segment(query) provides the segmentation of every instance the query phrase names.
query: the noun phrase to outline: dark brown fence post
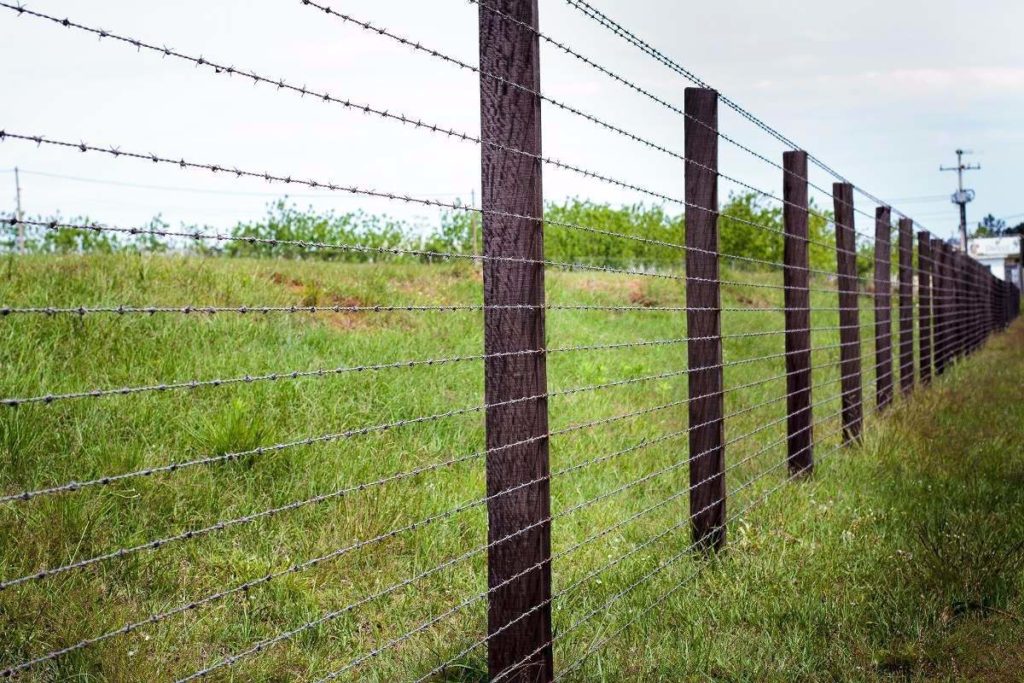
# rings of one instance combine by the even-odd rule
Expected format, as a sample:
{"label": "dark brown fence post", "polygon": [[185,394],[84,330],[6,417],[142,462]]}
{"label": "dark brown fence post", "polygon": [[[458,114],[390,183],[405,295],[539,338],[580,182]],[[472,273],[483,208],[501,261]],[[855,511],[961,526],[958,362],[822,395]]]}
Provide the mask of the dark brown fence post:
{"label": "dark brown fence post", "polygon": [[967,354],[973,353],[979,342],[978,329],[978,308],[976,296],[976,262],[970,257],[965,255],[964,259],[965,269],[967,301],[967,326],[968,330],[967,347]]}
{"label": "dark brown fence post", "polygon": [[945,242],[943,248],[943,269],[945,308],[944,334],[945,338],[944,345],[944,368],[950,365],[955,361],[956,345],[956,332],[957,322],[956,317],[958,310],[956,299],[956,289],[955,276],[952,262],[953,252]]}
{"label": "dark brown fence post", "polygon": [[969,256],[962,252],[957,252],[958,277],[960,288],[960,327],[961,331],[960,354],[963,358],[969,354],[971,334],[970,324],[971,314],[970,297]]}
{"label": "dark brown fence post", "polygon": [[961,356],[967,356],[971,351],[971,340],[973,336],[973,331],[971,327],[971,319],[973,311],[971,304],[971,266],[969,262],[972,258],[963,252],[956,252],[956,261],[959,268],[959,282],[961,282]]}
{"label": "dark brown fence post", "polygon": [[876,368],[876,407],[880,412],[892,401],[893,372],[892,367],[891,274],[892,234],[890,206],[876,207],[874,289]]}
{"label": "dark brown fence post", "polygon": [[898,258],[899,270],[899,298],[900,348],[899,359],[900,373],[900,386],[903,394],[907,394],[912,391],[915,379],[915,373],[913,337],[913,233],[913,221],[905,217],[899,220]]}
{"label": "dark brown fence post", "polygon": [[918,318],[919,340],[919,356],[920,378],[922,384],[927,384],[931,381],[932,363],[932,295],[931,274],[933,267],[930,234],[926,231],[920,231],[917,238],[918,246],[918,269],[919,313]]}
{"label": "dark brown fence post", "polygon": [[685,92],[685,156],[688,162],[685,167],[686,291],[689,383],[690,510],[694,541],[707,550],[721,548],[725,542],[726,493],[724,467],[724,407],[718,245],[718,193],[717,188],[718,148],[717,123],[718,94],[713,89],[687,88]]}
{"label": "dark brown fence post", "polygon": [[984,344],[986,336],[984,330],[984,301],[982,297],[984,276],[982,266],[972,258],[967,258],[971,268],[971,278],[972,302],[971,306],[972,316],[972,349],[976,350]]}
{"label": "dark brown fence post", "polygon": [[948,284],[945,253],[945,244],[939,238],[933,238],[932,243],[933,270],[934,344],[935,375],[940,375],[944,373],[948,354],[947,350],[949,310],[948,291]]}
{"label": "dark brown fence post", "polygon": [[835,183],[833,187],[836,239],[840,336],[840,365],[842,396],[842,412],[844,443],[861,439],[863,417],[860,336],[858,301],[858,278],[857,274],[853,186],[847,183]]}
{"label": "dark brown fence post", "polygon": [[950,255],[952,281],[955,306],[954,310],[953,341],[953,347],[952,351],[955,359],[961,357],[964,351],[965,313],[963,290],[964,281],[962,256],[961,252],[951,250]]}
{"label": "dark brown fence post", "polygon": [[1001,316],[1001,330],[1005,330],[1010,321],[1010,294],[1007,285],[1004,281],[999,280],[1000,292]]}
{"label": "dark brown fence post", "polygon": [[[540,91],[538,35],[515,23],[538,28],[538,0],[490,0],[502,14],[481,7],[479,14],[480,70],[501,78],[481,78],[482,198],[484,249],[485,354],[489,355],[545,349],[544,272],[543,265],[502,260],[508,258],[535,261],[543,260],[543,201],[541,163],[537,158],[507,151],[512,149],[541,154],[541,100],[535,93]],[[550,682],[553,677],[551,612],[550,513],[548,442],[544,436],[548,433],[546,364],[543,352],[488,358],[485,363],[485,400],[488,406],[526,397],[538,398],[490,408],[486,411],[488,521],[488,585],[490,589],[488,616],[488,665],[491,678],[503,673],[506,680],[518,683]],[[528,443],[511,448],[494,449],[530,439]],[[526,89],[508,87],[507,83],[522,84]],[[491,308],[515,305],[523,308]]]}
{"label": "dark brown fence post", "polygon": [[962,282],[958,252],[949,247],[947,257],[948,261],[951,289],[951,295],[953,303],[952,314],[950,355],[951,362],[955,362],[961,354],[962,336],[962,315],[963,311],[962,298]]}
{"label": "dark brown fence post", "polygon": [[811,325],[809,279],[807,154],[802,151],[790,151],[783,154],[784,177],[783,184],[785,241],[784,246],[784,288],[786,338],[788,466],[791,473],[810,473],[813,467],[813,446],[811,394]]}

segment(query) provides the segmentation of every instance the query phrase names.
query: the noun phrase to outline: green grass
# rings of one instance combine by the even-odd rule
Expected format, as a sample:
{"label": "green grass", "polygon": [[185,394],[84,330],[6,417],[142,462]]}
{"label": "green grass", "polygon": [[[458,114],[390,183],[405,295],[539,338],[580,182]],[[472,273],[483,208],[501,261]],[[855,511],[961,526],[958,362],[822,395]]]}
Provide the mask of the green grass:
{"label": "green grass", "polygon": [[[1020,639],[1019,603],[1024,453],[1017,442],[1024,335],[1019,328],[874,424],[863,449],[838,449],[837,349],[815,351],[815,410],[821,462],[811,481],[787,482],[784,466],[785,367],[781,358],[729,366],[726,388],[778,378],[726,395],[727,414],[761,406],[726,420],[732,512],[776,493],[729,528],[730,550],[714,562],[690,556],[686,526],[646,546],[650,539],[687,519],[687,481],[685,437],[647,445],[551,480],[555,554],[602,530],[615,529],[553,563],[556,594],[634,548],[642,549],[554,601],[557,665],[563,668],[617,628],[631,624],[573,673],[576,680],[896,680],[961,675],[1020,677],[1003,647]],[[469,362],[6,408],[0,416],[0,492],[6,494],[475,406],[482,402],[482,363]],[[9,317],[0,320],[0,395],[13,396],[475,354],[482,350],[481,313],[295,314]],[[482,498],[483,461],[469,457],[456,464],[210,534],[0,592],[0,663],[15,663]],[[483,415],[472,413],[311,446],[302,446],[0,507],[0,577],[15,577],[481,451]],[[479,506],[36,667],[26,680],[129,681],[180,677],[486,544],[486,512]],[[0,299],[6,305],[272,305],[474,304],[482,298],[479,271],[454,265],[342,264],[121,255],[108,257],[29,257],[3,266]],[[214,680],[276,681],[318,678],[486,590],[485,555],[480,553],[220,670]],[[454,657],[485,635],[486,607],[480,599],[354,670],[348,680],[412,680]],[[550,311],[548,347],[685,338],[685,315],[665,312]],[[628,349],[550,354],[551,391],[684,369],[684,343]],[[551,467],[555,472],[686,428],[685,405],[552,438]],[[549,303],[673,306],[685,304],[681,283],[665,279],[549,272]],[[686,398],[685,375],[550,399],[553,430]],[[761,310],[723,314],[725,335],[781,331],[782,313]],[[783,337],[775,334],[726,339],[725,360],[731,362],[783,352]],[[725,307],[780,307],[781,289],[729,285],[722,290]],[[478,646],[435,680],[484,680],[485,649]],[[572,632],[571,624],[680,552],[681,558]],[[667,472],[570,514],[559,514],[661,469]],[[777,273],[723,272],[728,280],[778,285]],[[816,310],[811,325],[834,329],[835,311]],[[831,329],[813,333],[815,347],[834,346],[838,335]],[[644,608],[681,581],[683,586],[650,614]],[[835,307],[834,293],[819,291],[814,306]],[[871,413],[873,388],[865,383],[866,410]],[[872,345],[865,341],[865,368],[870,370]],[[626,524],[620,521],[669,500]]]}

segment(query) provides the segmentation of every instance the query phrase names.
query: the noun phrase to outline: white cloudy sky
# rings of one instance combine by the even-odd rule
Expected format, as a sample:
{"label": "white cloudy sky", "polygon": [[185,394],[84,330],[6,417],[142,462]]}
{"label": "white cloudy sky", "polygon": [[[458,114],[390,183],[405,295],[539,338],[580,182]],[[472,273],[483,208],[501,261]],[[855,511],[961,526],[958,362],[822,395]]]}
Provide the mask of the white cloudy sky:
{"label": "white cloudy sky", "polygon": [[[956,178],[937,171],[959,145],[974,150],[983,170],[968,177],[979,198],[970,208],[972,222],[987,213],[1024,220],[1024,54],[1019,46],[1024,4],[1016,0],[860,0],[854,3],[730,0],[703,3],[662,0],[594,0],[597,6],[862,186],[945,237],[953,234],[958,217],[947,199]],[[479,184],[478,148],[343,109],[195,68],[0,8],[0,56],[3,60],[0,129],[342,183],[356,183],[433,198],[467,200]],[[29,0],[28,7],[345,97],[475,133],[480,128],[475,76],[305,7],[300,0],[103,0]],[[259,215],[283,187],[10,142],[0,143],[0,212],[14,207],[13,166],[21,168],[23,206],[28,214],[84,215],[113,224],[140,224],[158,213],[174,225],[183,222],[224,226]],[[571,58],[545,46],[542,55],[542,88],[546,93],[671,149],[682,151],[682,119]],[[544,111],[544,153],[671,195],[682,195],[682,164],[548,107]],[[477,8],[461,0],[321,0],[329,5],[476,64]],[[542,30],[680,107],[686,82],[557,0],[540,0]],[[642,201],[643,196],[548,167],[544,187],[550,201],[574,195],[615,203]],[[432,213],[378,201],[292,189],[299,203],[345,211],[363,209],[433,222]],[[778,171],[723,143],[721,170],[777,194],[782,186]],[[723,110],[722,131],[775,159],[783,148],[757,129]],[[819,171],[812,181],[825,186],[832,180]]]}

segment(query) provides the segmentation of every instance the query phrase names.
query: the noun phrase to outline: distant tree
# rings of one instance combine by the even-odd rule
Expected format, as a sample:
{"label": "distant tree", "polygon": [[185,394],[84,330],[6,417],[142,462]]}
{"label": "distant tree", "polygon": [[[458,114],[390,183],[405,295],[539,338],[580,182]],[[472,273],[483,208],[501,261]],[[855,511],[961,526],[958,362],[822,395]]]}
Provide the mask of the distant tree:
{"label": "distant tree", "polygon": [[1005,221],[1001,219],[997,219],[994,215],[990,213],[979,223],[977,229],[974,234],[975,237],[996,237],[1005,234],[1007,226]]}
{"label": "distant tree", "polygon": [[1015,226],[1011,227],[1005,229],[1003,235],[1024,235],[1024,221]]}

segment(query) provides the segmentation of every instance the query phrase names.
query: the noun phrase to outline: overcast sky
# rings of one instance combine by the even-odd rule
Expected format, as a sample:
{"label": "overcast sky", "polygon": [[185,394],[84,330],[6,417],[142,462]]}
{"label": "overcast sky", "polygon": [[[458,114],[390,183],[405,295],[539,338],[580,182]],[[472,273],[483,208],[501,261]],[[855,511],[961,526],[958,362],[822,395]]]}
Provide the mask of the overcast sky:
{"label": "overcast sky", "polygon": [[[967,177],[978,198],[968,209],[972,224],[987,212],[1024,221],[1024,62],[1020,41],[1024,4],[1017,0],[860,0],[854,3],[730,0],[702,3],[673,0],[594,0],[595,5],[841,172],[942,236],[953,236],[958,217],[947,196],[955,189],[955,174],[937,172],[940,164],[952,164],[957,146],[976,151],[970,159],[984,167]],[[479,186],[479,149],[472,145],[191,66],[0,8],[0,54],[4,58],[0,129],[288,175],[362,185],[438,199],[468,201]],[[29,8],[224,63],[476,134],[480,127],[475,75],[289,0],[103,0],[30,0]],[[8,141],[0,144],[0,211],[14,208],[14,166],[21,168],[23,209],[29,214],[85,215],[110,224],[137,225],[160,213],[168,222],[223,226],[260,216],[266,203],[286,192],[281,186]],[[545,44],[541,55],[543,92],[677,152],[683,151],[682,118]],[[546,105],[543,113],[545,154],[670,195],[682,196],[682,164]],[[331,6],[476,65],[477,8],[461,0],[320,0]],[[681,108],[686,81],[596,25],[561,0],[540,0],[541,30]],[[548,167],[544,179],[547,200],[576,196],[619,204],[650,198]],[[362,209],[433,223],[437,213],[388,202],[289,188],[297,203],[342,211]],[[777,194],[782,190],[780,172],[723,142],[720,170]],[[721,131],[776,160],[784,150],[768,136],[723,109]],[[833,180],[818,170],[811,180],[826,188]],[[737,188],[722,180],[722,194]]]}

